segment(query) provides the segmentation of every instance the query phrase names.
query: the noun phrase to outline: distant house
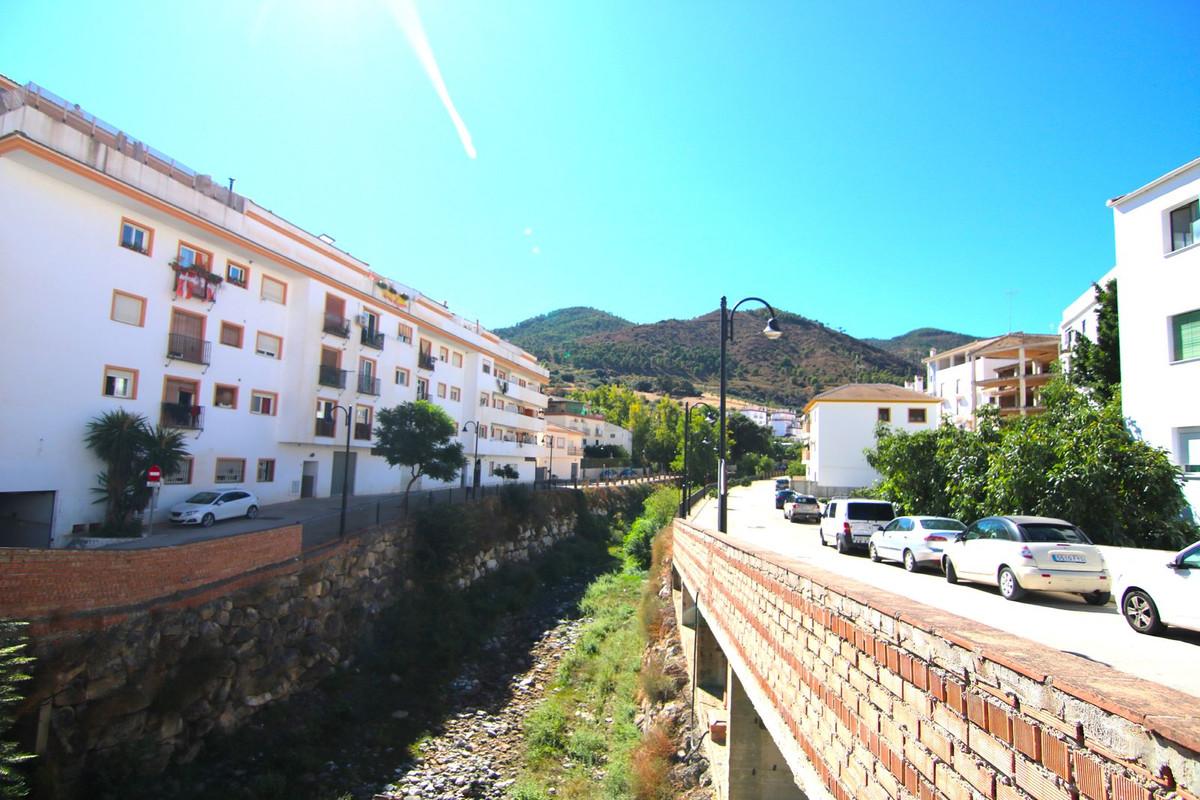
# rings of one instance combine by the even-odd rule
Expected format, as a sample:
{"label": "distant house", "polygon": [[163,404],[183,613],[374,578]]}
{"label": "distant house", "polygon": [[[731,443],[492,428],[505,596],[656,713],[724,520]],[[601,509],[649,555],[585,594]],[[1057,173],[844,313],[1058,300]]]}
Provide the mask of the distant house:
{"label": "distant house", "polygon": [[805,406],[807,442],[805,454],[806,477],[824,486],[839,487],[860,487],[870,485],[880,476],[867,462],[864,451],[876,445],[875,432],[877,424],[882,422],[900,430],[913,431],[936,428],[940,421],[937,399],[924,393],[889,384],[848,384],[818,394]]}
{"label": "distant house", "polygon": [[1115,275],[1118,282],[1123,411],[1147,442],[1167,450],[1186,478],[1184,491],[1193,508],[1200,510],[1200,159],[1196,159],[1129,193],[1108,201],[1113,210],[1116,260]]}
{"label": "distant house", "polygon": [[581,447],[604,445],[612,445],[622,447],[626,453],[632,453],[632,432],[607,421],[603,415],[592,410],[590,406],[582,401],[550,397],[545,414],[546,423],[554,424],[581,433]]}
{"label": "distant house", "polygon": [[582,477],[581,464],[583,453],[583,438],[580,431],[548,422],[538,457],[537,465],[542,475],[560,480],[575,480]]}
{"label": "distant house", "polygon": [[[1064,371],[1069,370],[1072,347],[1082,338],[1087,338],[1093,343],[1097,342],[1099,304],[1096,299],[1094,285],[1090,285],[1083,293],[1064,309],[1059,327],[1060,345],[1060,360]],[[1115,278],[1115,267],[1094,283],[1104,288],[1110,280]]]}
{"label": "distant house", "polygon": [[987,404],[996,405],[1002,415],[1024,415],[1042,411],[1039,395],[1040,389],[1052,377],[1051,366],[1059,355],[1059,338],[1055,335],[1026,334],[1018,332],[971,342],[943,352],[932,351],[924,361],[927,369],[926,392],[940,400],[939,414],[949,416],[952,422],[960,427],[973,429],[978,408]]}

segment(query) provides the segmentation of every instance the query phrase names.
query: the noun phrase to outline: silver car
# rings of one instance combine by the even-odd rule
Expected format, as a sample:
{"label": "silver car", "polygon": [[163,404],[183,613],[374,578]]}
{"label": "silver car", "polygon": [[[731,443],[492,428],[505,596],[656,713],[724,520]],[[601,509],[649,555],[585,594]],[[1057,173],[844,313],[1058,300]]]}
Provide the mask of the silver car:
{"label": "silver car", "polygon": [[814,524],[819,524],[821,520],[822,509],[816,497],[809,495],[795,494],[790,500],[784,503],[784,516],[791,522],[805,521]]}
{"label": "silver car", "polygon": [[907,571],[914,572],[925,566],[940,567],[944,547],[958,534],[966,530],[966,526],[956,519],[930,516],[903,516],[895,519],[882,530],[872,534],[868,547],[870,558],[874,561],[888,560],[902,563]]}

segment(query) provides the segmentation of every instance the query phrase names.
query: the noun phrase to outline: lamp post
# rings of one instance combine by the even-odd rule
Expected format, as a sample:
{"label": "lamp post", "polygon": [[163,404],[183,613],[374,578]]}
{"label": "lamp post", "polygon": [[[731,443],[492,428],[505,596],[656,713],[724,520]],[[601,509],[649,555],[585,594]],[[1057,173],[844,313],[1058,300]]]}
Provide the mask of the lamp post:
{"label": "lamp post", "polygon": [[737,309],[745,302],[754,301],[761,303],[767,307],[770,315],[762,334],[773,341],[782,335],[776,319],[776,313],[767,301],[757,297],[746,297],[727,310],[727,298],[722,295],[720,304],[721,316],[720,384],[719,413],[720,417],[718,479],[718,531],[727,533],[727,499],[728,493],[726,467],[726,359],[727,342],[733,341],[733,317]]}
{"label": "lamp post", "polygon": [[473,468],[473,473],[472,496],[476,493],[480,485],[481,473],[481,466],[478,455],[479,437],[480,422],[473,420],[465,423],[462,431],[467,432],[470,427],[474,426],[475,442]]}
{"label": "lamp post", "polygon": [[548,482],[552,488],[554,482],[553,467],[554,438],[553,434],[546,433],[543,437],[543,444],[548,445],[549,449],[548,476]]}
{"label": "lamp post", "polygon": [[683,443],[683,472],[681,484],[681,497],[679,517],[687,518],[690,509],[689,497],[690,493],[690,473],[688,467],[688,456],[690,436],[690,409],[702,406],[710,412],[714,411],[710,405],[704,402],[700,402],[692,405],[685,402],[685,421]]}
{"label": "lamp post", "polygon": [[339,538],[344,538],[345,530],[348,491],[352,421],[350,408],[335,403],[330,406],[325,418],[335,424],[336,417],[335,410],[341,410],[345,416],[347,428],[346,437],[345,455],[343,469],[343,480],[339,529]]}

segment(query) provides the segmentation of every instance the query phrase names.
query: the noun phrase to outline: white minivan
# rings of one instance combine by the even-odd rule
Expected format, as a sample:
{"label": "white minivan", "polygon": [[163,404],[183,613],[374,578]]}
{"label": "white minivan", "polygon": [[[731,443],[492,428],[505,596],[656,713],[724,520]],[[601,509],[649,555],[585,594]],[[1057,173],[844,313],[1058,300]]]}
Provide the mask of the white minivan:
{"label": "white minivan", "polygon": [[822,545],[834,544],[839,552],[844,554],[854,550],[866,551],[872,535],[895,518],[894,506],[888,501],[858,498],[833,498],[826,504],[820,526],[820,541]]}

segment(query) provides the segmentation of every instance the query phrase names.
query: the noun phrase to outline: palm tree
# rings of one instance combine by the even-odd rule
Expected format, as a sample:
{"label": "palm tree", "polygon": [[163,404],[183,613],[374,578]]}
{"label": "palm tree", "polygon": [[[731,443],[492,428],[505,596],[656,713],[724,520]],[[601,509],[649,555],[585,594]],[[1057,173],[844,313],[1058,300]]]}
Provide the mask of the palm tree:
{"label": "palm tree", "polygon": [[147,420],[141,415],[120,409],[103,414],[88,422],[85,443],[106,465],[106,469],[98,474],[98,486],[96,491],[103,496],[97,502],[106,502],[105,527],[111,531],[123,530],[126,526],[129,514],[133,507],[132,496],[137,467],[145,447]]}
{"label": "palm tree", "polygon": [[[152,429],[144,425],[142,437],[142,453],[135,467],[135,479],[145,475],[151,466],[158,466],[164,476],[177,472],[188,452],[184,444],[184,435],[181,431],[157,426]],[[144,480],[137,480],[133,494],[134,510],[143,510],[149,502],[151,491]]]}

